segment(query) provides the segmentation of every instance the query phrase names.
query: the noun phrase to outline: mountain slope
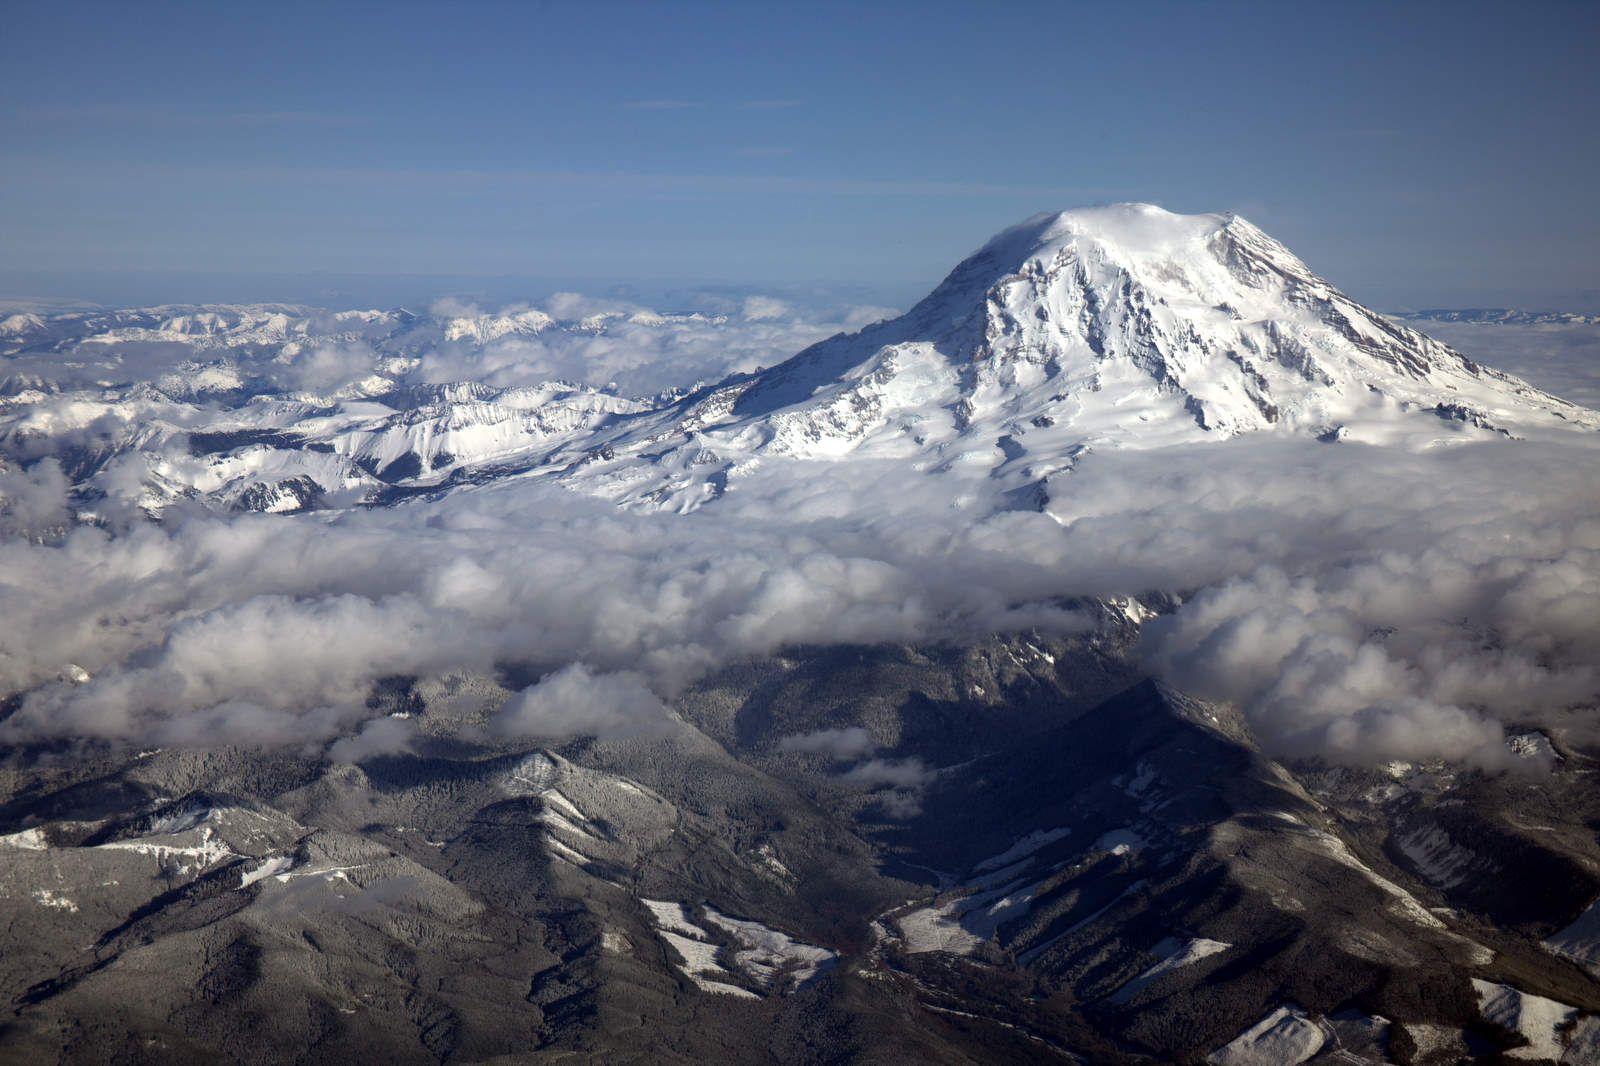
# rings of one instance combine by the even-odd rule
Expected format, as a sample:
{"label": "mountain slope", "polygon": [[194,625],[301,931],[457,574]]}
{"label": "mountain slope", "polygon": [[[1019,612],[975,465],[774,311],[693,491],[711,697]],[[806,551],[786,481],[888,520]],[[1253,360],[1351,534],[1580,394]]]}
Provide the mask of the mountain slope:
{"label": "mountain slope", "polygon": [[1068,468],[1085,447],[1153,447],[1261,432],[1312,434],[1330,439],[1427,444],[1490,433],[1517,435],[1600,425],[1594,414],[1491,369],[1353,302],[1253,225],[1233,215],[1175,215],[1151,205],[1126,205],[1036,216],[992,239],[903,317],[821,342],[776,367],[705,390],[670,410],[604,432],[609,459],[584,466],[572,480],[627,503],[692,510],[764,458],[832,459],[858,454],[906,458],[933,472],[957,463],[991,472],[1019,487]]}
{"label": "mountain slope", "polygon": [[[415,749],[343,763],[312,751],[96,751],[0,776],[0,990],[10,1010],[0,1030],[0,1059],[156,1062],[298,1059],[664,1061],[1194,1062],[1234,1047],[1226,1061],[1452,1063],[1514,1049],[1519,1031],[1578,1064],[1600,1023],[1590,904],[1599,885],[1593,750],[1568,749],[1552,774],[1491,777],[1438,764],[1353,771],[1268,759],[1237,713],[1131,677],[1135,625],[1109,612],[1098,629],[1066,640],[994,637],[966,647],[802,648],[725,668],[683,693],[680,725],[664,740],[568,743],[551,750],[492,742],[482,724],[509,692],[487,678],[420,682],[373,695],[419,726]],[[795,746],[818,727],[870,736],[872,758]],[[1500,1007],[1509,994],[1543,1002],[1569,1027],[1536,1029]],[[912,779],[872,779],[846,767],[915,766]],[[1297,1051],[1263,1038],[1287,1030]]]}
{"label": "mountain slope", "polygon": [[273,304],[13,315],[0,322],[0,456],[22,464],[57,455],[91,516],[101,495],[126,489],[130,475],[114,461],[132,452],[149,458],[141,504],[151,511],[188,496],[228,509],[319,510],[446,493],[514,476],[551,479],[634,508],[688,511],[709,502],[748,475],[792,461],[891,460],[918,472],[976,480],[1004,506],[1041,507],[1051,478],[1069,470],[1086,449],[1163,447],[1255,434],[1285,434],[1422,448],[1488,436],[1525,437],[1600,426],[1600,416],[1480,364],[1349,299],[1257,227],[1231,214],[1176,215],[1150,205],[1128,204],[1036,216],[995,236],[905,315],[820,341],[777,365],[696,389],[631,400],[616,389],[532,377],[554,357],[586,376],[590,357],[633,365],[627,344],[672,351],[678,336],[714,346],[727,318],[629,311],[560,319],[538,309],[328,312]]}

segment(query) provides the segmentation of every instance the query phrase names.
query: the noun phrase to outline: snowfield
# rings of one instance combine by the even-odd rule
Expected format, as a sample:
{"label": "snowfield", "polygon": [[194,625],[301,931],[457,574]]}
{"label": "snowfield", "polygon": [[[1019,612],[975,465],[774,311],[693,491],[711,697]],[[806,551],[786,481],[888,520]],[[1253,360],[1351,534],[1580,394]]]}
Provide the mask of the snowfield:
{"label": "snowfield", "polygon": [[[706,905],[704,926],[693,921],[691,908],[681,903],[641,899],[657,928],[658,935],[670,946],[679,962],[679,970],[704,991],[760,999],[760,994],[726,981],[736,977],[750,981],[769,994],[790,994],[807,986],[836,962],[835,952],[798,941],[758,922],[731,918]],[[734,946],[724,949],[717,939],[718,932]],[[732,971],[719,960],[724,952],[731,958]]]}

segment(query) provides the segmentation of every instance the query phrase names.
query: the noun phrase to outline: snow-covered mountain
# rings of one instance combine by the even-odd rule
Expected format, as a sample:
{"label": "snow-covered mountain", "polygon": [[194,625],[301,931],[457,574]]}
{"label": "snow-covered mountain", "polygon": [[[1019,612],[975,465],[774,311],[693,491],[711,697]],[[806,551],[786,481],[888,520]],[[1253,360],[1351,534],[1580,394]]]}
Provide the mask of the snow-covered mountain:
{"label": "snow-covered mountain", "polygon": [[[819,343],[778,366],[706,389],[664,412],[620,423],[600,433],[603,462],[585,464],[575,480],[625,502],[690,509],[713,497],[744,471],[769,458],[830,459],[862,454],[903,458],[925,471],[982,468],[1013,490],[1039,486],[1091,447],[1154,447],[1262,432],[1312,434],[1324,439],[1433,444],[1490,433],[1510,436],[1600,425],[1600,417],[1489,368],[1352,301],[1252,224],[1233,215],[1177,215],[1150,205],[1131,204],[1035,216],[995,237],[904,316]],[[640,463],[656,466],[655,477],[640,476]]]}
{"label": "snow-covered mountain", "polygon": [[[543,309],[327,312],[267,305],[16,315],[0,324],[0,770],[0,1061],[323,1061],[887,1061],[1193,1063],[1600,1061],[1600,864],[1592,463],[1600,418],[1357,305],[1244,220],[1127,205],[1036,217],[995,237],[905,315],[751,360],[797,332],[757,304],[736,323],[564,302]],[[699,347],[682,388],[639,397],[593,373],[549,373],[573,358],[629,367],[682,341]],[[325,516],[218,518],[202,508]]]}
{"label": "snow-covered mountain", "polygon": [[[1348,298],[1262,231],[1235,215],[1177,215],[1150,205],[1128,204],[1036,216],[997,235],[905,315],[823,340],[781,363],[689,391],[631,400],[613,389],[562,382],[505,382],[503,346],[530,338],[718,327],[725,319],[632,310],[558,319],[538,309],[430,314],[264,306],[13,315],[0,324],[8,366],[0,378],[0,442],[14,459],[58,454],[91,502],[121,455],[136,451],[147,458],[145,507],[195,495],[226,507],[279,510],[384,502],[478,485],[509,473],[554,479],[631,507],[687,511],[705,504],[763,465],[863,457],[899,461],[918,473],[985,477],[1007,505],[1040,506],[1050,482],[1090,449],[1159,447],[1263,432],[1424,448],[1487,436],[1523,437],[1600,426],[1600,416],[1489,368]],[[440,383],[440,367],[476,374],[475,379]]]}
{"label": "snow-covered mountain", "polygon": [[1600,314],[1565,311],[1536,311],[1502,308],[1467,308],[1463,309],[1427,309],[1403,313],[1397,316],[1409,321],[1482,324],[1489,325],[1534,325],[1579,326],[1600,324]]}
{"label": "snow-covered mountain", "polygon": [[598,334],[615,319],[657,327],[681,323],[717,323],[727,318],[696,313],[664,315],[646,310],[601,312],[572,319],[559,319],[537,308],[518,307],[485,314],[472,307],[444,309],[434,314],[417,314],[405,309],[331,311],[299,305],[250,304],[246,305],[176,305],[136,309],[77,311],[48,315],[20,311],[0,319],[0,356],[68,350],[84,343],[112,346],[137,342],[179,344],[198,351],[274,350],[275,354],[296,355],[294,346],[285,354],[280,346],[341,340],[369,342],[390,354],[416,353],[442,342],[469,340],[480,344],[513,336],[536,336],[546,332]]}
{"label": "snow-covered mountain", "polygon": [[[639,401],[625,397],[606,375],[620,371],[625,381],[679,380],[648,367],[665,352],[677,357],[678,374],[718,377],[769,352],[782,355],[824,332],[802,319],[747,321],[728,315],[578,307],[573,318],[521,306],[490,314],[447,304],[424,316],[402,310],[333,312],[283,305],[207,306],[11,315],[0,322],[0,462],[26,465],[49,455],[61,460],[89,515],[114,482],[126,496],[130,455],[143,464],[140,504],[154,511],[181,497],[197,497],[222,507],[285,511],[387,500],[393,483],[452,484],[495,477],[567,435],[591,430],[608,418],[674,399],[682,389]],[[567,369],[584,372],[589,385],[560,378]]]}

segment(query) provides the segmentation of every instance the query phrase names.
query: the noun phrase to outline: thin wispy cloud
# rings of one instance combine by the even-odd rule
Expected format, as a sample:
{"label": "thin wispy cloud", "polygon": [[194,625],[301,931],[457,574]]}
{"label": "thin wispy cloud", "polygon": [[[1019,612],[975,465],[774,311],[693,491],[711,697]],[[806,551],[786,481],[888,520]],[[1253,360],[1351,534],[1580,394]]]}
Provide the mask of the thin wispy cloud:
{"label": "thin wispy cloud", "polygon": [[[715,105],[700,100],[672,98],[653,98],[624,101],[621,106],[626,109],[635,110],[666,111],[696,109]],[[754,99],[741,101],[734,106],[743,110],[763,111],[793,109],[803,106],[803,101],[792,99]],[[730,106],[725,103],[720,106]]]}
{"label": "thin wispy cloud", "polygon": [[1368,139],[1379,140],[1399,138],[1406,136],[1406,130],[1390,127],[1358,127],[1332,130],[1330,136],[1349,139]]}
{"label": "thin wispy cloud", "polygon": [[[778,174],[684,173],[619,170],[548,170],[521,168],[460,168],[269,166],[242,169],[129,163],[119,174],[179,181],[259,181],[284,186],[299,182],[310,183],[458,188],[474,186],[531,187],[577,186],[591,192],[600,190],[641,195],[761,193],[851,196],[966,197],[1005,196],[1047,203],[1103,201],[1126,191],[1107,187],[1002,183],[984,180],[853,177],[817,177]],[[26,165],[47,171],[64,164],[43,155],[14,155],[9,161],[15,167]]]}
{"label": "thin wispy cloud", "polygon": [[32,123],[73,123],[77,122],[130,124],[173,128],[243,126],[253,127],[300,126],[333,127],[355,125],[371,121],[369,116],[344,112],[304,110],[217,111],[157,109],[133,106],[97,105],[93,106],[31,107],[14,108],[9,111],[14,119]]}
{"label": "thin wispy cloud", "polygon": [[703,106],[700,102],[691,100],[673,99],[645,99],[625,101],[621,106],[628,110],[657,111],[670,111],[696,109]]}

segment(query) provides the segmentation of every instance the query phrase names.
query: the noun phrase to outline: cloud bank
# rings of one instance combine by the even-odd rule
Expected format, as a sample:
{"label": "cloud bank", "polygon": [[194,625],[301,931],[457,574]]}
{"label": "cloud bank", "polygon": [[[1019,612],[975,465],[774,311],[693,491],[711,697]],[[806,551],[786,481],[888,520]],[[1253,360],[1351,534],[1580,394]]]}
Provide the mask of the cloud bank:
{"label": "cloud bank", "polygon": [[1430,320],[1419,324],[1427,333],[1481,362],[1517,375],[1554,394],[1592,408],[1600,409],[1600,324],[1443,322]]}
{"label": "cloud bank", "polygon": [[[158,524],[142,519],[130,500],[147,471],[137,453],[117,458],[99,526],[69,527],[63,458],[103,440],[96,416],[66,419],[73,398],[42,395],[27,408],[35,433],[12,437],[0,487],[0,694],[21,700],[0,725],[0,742],[76,739],[163,745],[328,745],[344,760],[404,748],[408,727],[375,718],[365,701],[377,678],[522,666],[544,678],[501,709],[492,730],[505,739],[648,735],[667,721],[673,695],[718,664],[794,644],[963,640],[996,631],[1074,632],[1090,623],[1062,605],[1069,597],[1181,592],[1182,607],[1147,626],[1140,649],[1150,669],[1186,692],[1239,704],[1271,750],[1351,762],[1442,757],[1498,766],[1504,726],[1550,724],[1591,739],[1600,641],[1600,442],[1575,434],[1565,442],[1488,441],[1421,451],[1263,436],[1182,449],[1091,452],[1048,482],[1045,511],[1008,509],[983,474],[957,464],[936,477],[887,460],[769,462],[694,516],[628,513],[551,484],[515,480],[389,508],[291,516],[218,514],[178,504]],[[548,344],[542,335],[427,353],[417,372],[445,379],[532,380],[561,370],[666,382],[755,359],[815,327],[788,300],[728,297],[737,330],[690,320],[680,332],[641,320],[636,343],[626,323]],[[372,349],[357,339],[335,350],[294,352],[273,370],[319,388],[371,370]],[[869,757],[869,739],[841,730],[786,740],[787,749],[843,760]],[[136,344],[111,363],[125,374],[159,375],[172,361]],[[583,297],[561,296],[548,306],[570,317],[612,313]],[[69,663],[88,669],[88,683],[58,682]],[[750,345],[718,348],[732,334]]]}

